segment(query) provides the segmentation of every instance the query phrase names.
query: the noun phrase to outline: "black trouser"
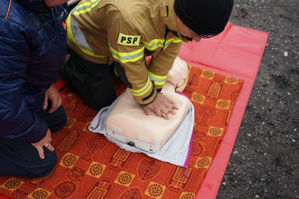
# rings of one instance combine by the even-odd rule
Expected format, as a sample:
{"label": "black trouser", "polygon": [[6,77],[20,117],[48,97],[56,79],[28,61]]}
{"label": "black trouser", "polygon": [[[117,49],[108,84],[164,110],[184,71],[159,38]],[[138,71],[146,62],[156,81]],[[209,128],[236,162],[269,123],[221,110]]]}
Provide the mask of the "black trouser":
{"label": "black trouser", "polygon": [[[21,141],[10,140],[6,140],[0,139],[0,175],[9,176],[32,177],[40,177],[45,175],[52,171],[56,164],[57,160],[57,156],[55,151],[52,152],[44,147],[44,151],[45,159],[40,159],[39,155],[36,149],[30,143],[26,143]],[[51,106],[50,100],[49,105],[47,110],[42,110],[42,105],[40,105],[40,112],[36,113],[48,123],[48,127],[52,132],[59,129],[63,128],[66,123],[66,113],[61,105],[54,113],[49,114],[48,111]],[[44,101],[42,99],[38,101]]]}
{"label": "black trouser", "polygon": [[115,92],[111,75],[111,73],[113,70],[112,66],[104,64],[99,64],[91,62],[82,58],[74,52],[75,51],[70,50],[70,57],[64,67],[62,71],[62,75],[64,79],[67,83],[70,88],[79,95],[86,104],[98,110],[102,108],[111,104],[116,98]]}

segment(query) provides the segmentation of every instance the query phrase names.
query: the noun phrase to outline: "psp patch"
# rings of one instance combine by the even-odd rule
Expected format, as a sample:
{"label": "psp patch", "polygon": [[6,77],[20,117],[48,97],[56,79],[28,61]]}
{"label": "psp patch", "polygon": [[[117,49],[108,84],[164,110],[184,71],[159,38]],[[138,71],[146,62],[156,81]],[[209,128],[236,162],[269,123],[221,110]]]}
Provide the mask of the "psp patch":
{"label": "psp patch", "polygon": [[141,35],[128,35],[121,33],[119,33],[118,39],[117,43],[121,45],[132,46],[139,46],[141,38]]}

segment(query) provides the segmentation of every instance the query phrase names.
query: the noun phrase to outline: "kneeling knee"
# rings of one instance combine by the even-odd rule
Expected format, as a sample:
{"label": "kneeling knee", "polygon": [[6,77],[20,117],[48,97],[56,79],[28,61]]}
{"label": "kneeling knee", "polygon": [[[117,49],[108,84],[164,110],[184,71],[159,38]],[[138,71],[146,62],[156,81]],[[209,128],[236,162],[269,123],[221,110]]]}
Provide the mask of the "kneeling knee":
{"label": "kneeling knee", "polygon": [[52,152],[47,150],[44,150],[45,155],[45,159],[40,159],[39,166],[32,171],[31,172],[32,177],[40,177],[44,176],[48,174],[55,168],[57,161],[57,155],[55,151]]}

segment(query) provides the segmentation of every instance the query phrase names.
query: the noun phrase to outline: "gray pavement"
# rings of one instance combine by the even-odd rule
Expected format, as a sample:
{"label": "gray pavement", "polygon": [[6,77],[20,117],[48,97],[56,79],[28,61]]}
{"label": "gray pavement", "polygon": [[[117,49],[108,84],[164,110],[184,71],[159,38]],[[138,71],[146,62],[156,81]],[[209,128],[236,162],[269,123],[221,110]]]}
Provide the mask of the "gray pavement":
{"label": "gray pavement", "polygon": [[299,177],[298,173],[299,153],[298,147],[299,119],[299,44],[298,40],[299,34],[299,0],[240,0],[235,2],[235,6],[232,14],[231,21],[234,24],[267,32],[270,34],[256,80],[245,112],[234,148],[220,188],[218,194],[217,199],[295,199],[299,198]]}

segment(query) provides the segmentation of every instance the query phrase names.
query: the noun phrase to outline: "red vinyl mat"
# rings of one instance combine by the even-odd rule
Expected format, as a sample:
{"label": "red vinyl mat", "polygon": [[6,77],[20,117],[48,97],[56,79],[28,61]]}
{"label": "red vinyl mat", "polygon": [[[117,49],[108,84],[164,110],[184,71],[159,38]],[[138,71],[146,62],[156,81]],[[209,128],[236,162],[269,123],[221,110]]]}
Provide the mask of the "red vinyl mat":
{"label": "red vinyl mat", "polygon": [[[90,133],[86,128],[97,112],[84,104],[72,93],[65,93],[64,98],[64,106],[68,114],[68,123],[66,127],[53,135],[53,143],[58,155],[58,164],[52,173],[42,178],[33,179],[8,177],[0,177],[0,193],[13,198],[37,198],[41,199],[50,198],[85,198],[94,199],[103,198],[112,199],[116,198],[127,199],[147,198],[186,199],[215,199],[230,156],[258,69],[268,36],[266,33],[229,24],[221,35],[207,40],[203,39],[198,43],[184,43],[179,55],[183,59],[191,66],[189,81],[184,92],[191,100],[195,107],[195,129],[189,168],[185,169],[149,158],[142,154],[134,154],[120,149],[115,145],[109,142],[102,135]],[[118,91],[124,90],[120,86]]]}
{"label": "red vinyl mat", "polygon": [[179,56],[193,66],[197,66],[203,68],[214,71],[218,73],[226,75],[244,80],[243,87],[239,97],[235,105],[227,131],[221,143],[220,143],[210,167],[200,187],[196,197],[198,199],[215,199],[231,154],[237,135],[246,107],[258,70],[264,51],[268,37],[268,33],[256,30],[235,25],[229,22],[222,34],[210,39],[203,39],[198,43],[185,43],[182,47]]}

